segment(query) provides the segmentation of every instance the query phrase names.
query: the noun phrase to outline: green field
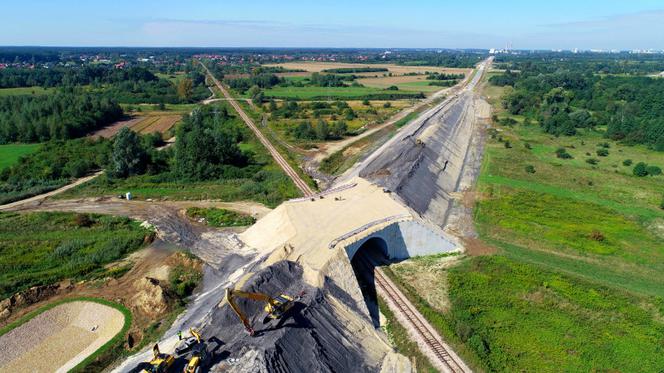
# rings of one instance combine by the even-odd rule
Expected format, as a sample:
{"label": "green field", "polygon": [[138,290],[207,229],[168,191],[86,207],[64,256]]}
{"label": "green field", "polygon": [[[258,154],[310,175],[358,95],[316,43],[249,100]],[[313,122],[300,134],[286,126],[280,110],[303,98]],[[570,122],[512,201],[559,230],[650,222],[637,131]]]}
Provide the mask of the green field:
{"label": "green field", "polygon": [[279,86],[264,90],[267,97],[282,98],[287,99],[287,98],[307,100],[316,99],[362,99],[366,96],[389,94],[409,95],[416,96],[417,92],[410,92],[388,91],[376,88],[360,87],[317,87],[309,86],[307,87]]}
{"label": "green field", "polygon": [[49,88],[46,89],[39,86],[32,87],[7,88],[0,88],[0,97],[4,96],[21,95],[41,95],[50,93],[54,90]]}
{"label": "green field", "polygon": [[225,209],[192,207],[185,210],[188,217],[195,219],[204,219],[207,225],[215,227],[229,227],[248,226],[253,224],[256,220],[251,216]]}
{"label": "green field", "polygon": [[6,145],[0,145],[0,171],[17,163],[19,158],[34,152],[38,150],[41,144],[8,144]]}
{"label": "green field", "polygon": [[28,214],[0,213],[0,298],[6,298],[14,293],[36,285],[48,285],[67,278],[101,277],[114,275],[103,266],[119,259],[142,246],[145,238],[153,233],[140,227],[138,223],[127,218],[106,216],[68,213],[34,213]]}
{"label": "green field", "polygon": [[[474,213],[476,226],[482,240],[498,252],[493,256],[462,259],[457,266],[432,265],[417,258],[391,267],[394,275],[429,320],[453,342],[459,342],[462,355],[483,370],[504,372],[523,371],[602,371],[643,372],[658,371],[664,364],[664,213],[660,206],[664,193],[664,176],[635,177],[632,172],[635,163],[641,162],[664,167],[664,153],[652,151],[643,146],[627,146],[605,138],[601,126],[594,130],[582,130],[574,137],[555,137],[542,132],[537,123],[526,123],[523,117],[506,115],[500,108],[501,88],[489,86],[483,91],[497,111],[499,124],[509,117],[517,121],[516,125],[496,125],[497,130],[489,132],[478,187],[478,199]],[[557,158],[556,149],[563,147],[573,159]],[[598,156],[597,149],[608,149],[608,156]],[[436,278],[427,278],[434,271]],[[418,273],[421,281],[411,273]]]}
{"label": "green field", "polygon": [[279,170],[275,169],[266,169],[255,178],[249,179],[233,179],[199,182],[173,181],[165,181],[158,175],[154,176],[148,175],[130,177],[126,179],[109,179],[103,176],[97,178],[90,182],[72,189],[58,196],[63,199],[100,196],[113,196],[131,192],[134,198],[139,200],[152,199],[179,200],[212,200],[233,201],[252,200],[273,207],[287,199],[298,196],[298,192],[288,177]]}

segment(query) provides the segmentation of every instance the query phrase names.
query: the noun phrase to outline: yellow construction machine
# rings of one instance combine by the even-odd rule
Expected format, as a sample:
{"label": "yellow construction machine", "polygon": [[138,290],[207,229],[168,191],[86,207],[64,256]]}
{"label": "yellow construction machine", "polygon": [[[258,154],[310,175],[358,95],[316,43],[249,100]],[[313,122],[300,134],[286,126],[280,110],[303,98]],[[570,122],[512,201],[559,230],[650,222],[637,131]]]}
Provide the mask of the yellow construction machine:
{"label": "yellow construction machine", "polygon": [[266,316],[264,320],[264,324],[272,319],[279,319],[293,306],[296,299],[284,294],[279,295],[275,299],[269,296],[261,293],[249,292],[227,288],[226,290],[225,299],[229,304],[235,313],[237,314],[249,335],[253,336],[255,332],[246,316],[239,307],[235,300],[238,297],[257,301],[265,303],[265,308]]}
{"label": "yellow construction machine", "polygon": [[166,373],[174,365],[175,359],[172,355],[168,354],[164,354],[160,353],[158,344],[155,344],[153,348],[153,359],[149,362],[147,367],[142,369],[141,373]]}
{"label": "yellow construction machine", "polygon": [[199,332],[192,328],[190,328],[190,332],[192,336],[196,338],[197,343],[193,346],[192,351],[191,357],[188,363],[184,368],[183,373],[199,373],[201,369],[205,367],[209,363],[210,357],[207,350],[207,346],[203,340]]}

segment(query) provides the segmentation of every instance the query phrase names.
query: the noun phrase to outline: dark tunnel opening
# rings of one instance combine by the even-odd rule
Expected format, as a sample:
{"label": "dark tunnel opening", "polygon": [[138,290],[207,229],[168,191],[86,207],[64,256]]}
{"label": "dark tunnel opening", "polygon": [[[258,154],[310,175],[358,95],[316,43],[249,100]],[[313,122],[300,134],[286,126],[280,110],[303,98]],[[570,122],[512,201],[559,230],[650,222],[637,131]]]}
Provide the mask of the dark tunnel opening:
{"label": "dark tunnel opening", "polygon": [[380,326],[378,305],[374,271],[376,267],[387,265],[393,262],[389,258],[387,243],[381,238],[375,237],[365,241],[352,258],[351,263],[356,277],[369,311],[370,316],[375,327]]}

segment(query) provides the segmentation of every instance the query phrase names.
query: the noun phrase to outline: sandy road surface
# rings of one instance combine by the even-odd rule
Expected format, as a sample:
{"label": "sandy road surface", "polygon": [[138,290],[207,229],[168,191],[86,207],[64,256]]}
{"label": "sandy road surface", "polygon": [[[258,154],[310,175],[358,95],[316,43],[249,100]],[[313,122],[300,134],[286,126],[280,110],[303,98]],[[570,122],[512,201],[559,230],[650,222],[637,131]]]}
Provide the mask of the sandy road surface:
{"label": "sandy road surface", "polygon": [[199,62],[206,71],[210,78],[229,101],[233,107],[258,138],[260,141],[270,153],[277,163],[293,181],[298,189],[306,196],[310,196],[314,194],[314,192],[307,183],[303,181],[300,177],[290,165],[262,133],[256,126],[252,119],[248,116],[232,97],[218,79],[212,75],[208,68],[200,61]]}

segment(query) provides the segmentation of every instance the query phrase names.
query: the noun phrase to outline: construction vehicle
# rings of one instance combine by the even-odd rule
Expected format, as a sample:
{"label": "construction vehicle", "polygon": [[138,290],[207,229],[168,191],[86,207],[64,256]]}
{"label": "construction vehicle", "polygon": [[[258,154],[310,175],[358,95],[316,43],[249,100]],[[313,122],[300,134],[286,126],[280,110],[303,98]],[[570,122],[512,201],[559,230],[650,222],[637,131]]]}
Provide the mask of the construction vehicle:
{"label": "construction vehicle", "polygon": [[199,333],[195,329],[191,328],[189,330],[191,336],[181,341],[175,350],[176,355],[180,356],[192,349],[196,344],[201,343],[201,338]]}
{"label": "construction vehicle", "polygon": [[252,300],[265,302],[265,308],[266,316],[263,323],[266,323],[273,319],[279,319],[293,306],[295,301],[299,299],[299,297],[295,299],[287,295],[282,294],[274,298],[261,293],[248,292],[227,288],[226,290],[225,299],[229,304],[235,313],[237,314],[249,335],[254,336],[255,332],[246,316],[238,306],[235,300],[238,297]]}
{"label": "construction vehicle", "polygon": [[190,332],[197,342],[192,348],[191,358],[183,370],[184,373],[199,373],[201,369],[207,366],[210,361],[210,357],[208,352],[206,343],[202,339],[200,334],[194,329],[190,327]]}
{"label": "construction vehicle", "polygon": [[175,359],[172,355],[168,354],[164,354],[160,353],[158,344],[155,344],[153,348],[153,359],[149,362],[147,367],[142,369],[141,373],[166,373],[174,365]]}

